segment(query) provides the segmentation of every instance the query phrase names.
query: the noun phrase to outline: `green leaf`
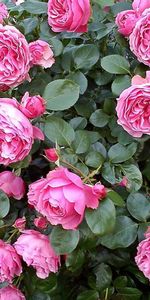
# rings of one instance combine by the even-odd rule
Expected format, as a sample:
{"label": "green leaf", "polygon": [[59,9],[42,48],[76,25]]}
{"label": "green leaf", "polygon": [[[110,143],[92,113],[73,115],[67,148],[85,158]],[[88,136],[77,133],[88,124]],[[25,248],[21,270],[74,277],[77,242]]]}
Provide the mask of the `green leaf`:
{"label": "green leaf", "polygon": [[30,300],[50,300],[52,299],[48,296],[50,295],[45,294],[41,293],[43,292],[37,291],[32,295],[31,296],[29,299]]}
{"label": "green leaf", "polygon": [[76,69],[89,69],[98,61],[99,57],[99,52],[98,48],[94,45],[90,45],[86,44],[88,45],[83,45],[79,46],[76,50],[74,50],[73,54],[74,62],[76,66]]}
{"label": "green leaf", "polygon": [[132,192],[136,192],[137,191],[141,188],[143,180],[142,179],[142,175],[140,171],[137,166],[136,166],[132,164],[126,165],[128,164],[122,164],[121,167],[122,171],[127,178],[128,179],[127,186],[128,190]]}
{"label": "green leaf", "polygon": [[114,94],[118,96],[120,95],[122,91],[123,91],[129,87],[131,86],[131,80],[130,76],[126,75],[122,76],[115,77],[117,78],[113,81],[112,85],[111,89],[112,87],[112,90],[113,94]]}
{"label": "green leaf", "polygon": [[122,56],[114,54],[115,55],[109,55],[102,58],[101,63],[102,68],[109,73],[114,74],[130,74],[130,66],[128,61]]}
{"label": "green leaf", "polygon": [[75,136],[75,134],[73,128],[66,122],[60,118],[52,116],[47,118],[44,129],[45,134],[52,142],[56,143],[56,142],[60,145],[66,146],[64,145],[70,145],[73,140],[74,140]]}
{"label": "green leaf", "polygon": [[103,263],[101,263],[95,270],[95,272],[94,272],[96,276],[96,288],[98,291],[102,291],[110,286],[112,279],[112,273],[111,269],[107,264]]}
{"label": "green leaf", "polygon": [[85,161],[86,165],[91,166],[89,167],[97,168],[101,166],[102,166],[103,162],[104,162],[104,158],[99,152],[95,151],[90,151],[85,158]]}
{"label": "green leaf", "polygon": [[83,129],[87,126],[87,122],[86,118],[80,117],[76,117],[70,120],[70,124],[73,128],[75,130]]}
{"label": "green leaf", "polygon": [[111,199],[116,206],[123,207],[125,206],[125,203],[121,196],[116,192],[112,190],[111,190],[107,192],[108,197]]}
{"label": "green leaf", "polygon": [[82,267],[83,264],[85,259],[85,255],[83,251],[84,250],[76,250],[70,254],[68,254],[65,262],[66,264],[66,266],[70,271],[75,272]]}
{"label": "green leaf", "polygon": [[140,193],[133,193],[135,194],[130,194],[127,200],[127,207],[131,215],[136,219],[140,221],[142,221],[146,222],[150,217],[150,202],[145,196]]}
{"label": "green leaf", "polygon": [[98,292],[97,292],[93,290],[88,290],[86,291],[85,291],[78,295],[77,300],[98,300],[99,295]]}
{"label": "green leaf", "polygon": [[128,146],[126,146],[126,147],[118,143],[114,145],[109,149],[108,154],[109,160],[110,158],[111,163],[120,163],[128,160],[133,156],[137,149],[137,144],[135,143],[133,143]]}
{"label": "green leaf", "polygon": [[57,254],[61,254],[59,255],[71,253],[77,246],[79,241],[79,231],[77,230],[65,230],[60,227],[57,226],[53,228],[51,233],[50,236],[51,243],[53,247]]}
{"label": "green leaf", "polygon": [[76,154],[81,154],[87,152],[90,146],[90,140],[88,134],[83,130],[79,130],[75,132],[75,138],[72,144],[72,146]]}
{"label": "green leaf", "polygon": [[29,0],[27,1],[23,3],[22,2],[22,7],[28,12],[32,14],[45,14],[43,13],[47,14],[47,3],[34,0]]}
{"label": "green leaf", "polygon": [[95,210],[89,209],[87,210],[85,215],[86,221],[89,227],[93,233],[101,236],[105,235],[113,231],[113,230],[115,226],[116,216],[116,212],[115,207],[112,201],[108,198],[100,202],[99,207]]}
{"label": "green leaf", "polygon": [[10,203],[9,199],[5,193],[1,190],[0,191],[0,217],[1,219],[5,217],[6,217],[6,216],[8,213],[10,209]]}
{"label": "green leaf", "polygon": [[90,120],[91,124],[92,124],[96,127],[102,127],[106,126],[109,120],[109,116],[108,115],[104,113],[102,109],[99,109],[94,112],[92,114],[90,118]]}
{"label": "green leaf", "polygon": [[140,300],[142,295],[142,292],[136,288],[126,287],[125,288],[121,288],[117,291],[119,291],[119,296],[120,294],[123,298],[121,299],[126,300]]}
{"label": "green leaf", "polygon": [[67,77],[67,79],[69,79],[77,83],[80,87],[80,94],[82,94],[82,96],[85,92],[87,88],[88,84],[87,78],[85,76],[82,72],[78,71],[73,73],[70,73]]}
{"label": "green leaf", "polygon": [[47,103],[47,109],[57,111],[64,110],[69,108],[74,105],[77,101],[79,97],[79,87],[77,84],[70,80],[66,79],[60,79],[53,81],[48,84],[45,89],[43,96],[46,99]]}
{"label": "green leaf", "polygon": [[31,18],[27,18],[23,20],[20,24],[20,25],[24,27],[24,31],[25,35],[29,34],[31,32],[37,27],[38,23],[38,19],[37,17],[33,17]]}
{"label": "green leaf", "polygon": [[137,236],[137,231],[138,225],[132,221],[129,217],[125,216],[118,216],[117,218],[115,227],[114,232],[105,236],[100,239],[102,245],[110,249],[125,248],[129,247],[135,240]]}
{"label": "green leaf", "polygon": [[115,174],[114,166],[112,166],[109,162],[105,162],[102,168],[102,177],[107,181],[112,184],[115,184],[116,183],[116,179]]}

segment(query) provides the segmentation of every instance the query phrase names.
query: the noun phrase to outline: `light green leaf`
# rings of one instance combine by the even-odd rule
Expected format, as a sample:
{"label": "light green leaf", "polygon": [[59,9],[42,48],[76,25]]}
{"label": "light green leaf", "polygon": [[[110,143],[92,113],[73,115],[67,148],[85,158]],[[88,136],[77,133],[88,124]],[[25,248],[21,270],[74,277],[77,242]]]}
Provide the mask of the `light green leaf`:
{"label": "light green leaf", "polygon": [[79,86],[75,83],[73,81],[66,79],[60,79],[53,81],[46,86],[43,96],[45,100],[46,98],[47,104],[47,109],[57,111],[64,110],[69,108],[74,105],[77,101],[79,97]]}

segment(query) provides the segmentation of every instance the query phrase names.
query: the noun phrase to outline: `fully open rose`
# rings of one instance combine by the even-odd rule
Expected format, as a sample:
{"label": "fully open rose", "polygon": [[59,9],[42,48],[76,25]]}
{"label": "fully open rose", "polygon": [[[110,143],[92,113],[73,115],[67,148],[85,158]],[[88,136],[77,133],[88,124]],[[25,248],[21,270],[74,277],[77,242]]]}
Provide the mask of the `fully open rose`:
{"label": "fully open rose", "polygon": [[53,225],[61,224],[64,229],[76,229],[78,225],[82,222],[84,216],[84,212],[86,207],[97,208],[99,203],[99,199],[105,198],[106,192],[104,186],[99,184],[93,187],[92,186],[84,185],[80,177],[73,173],[68,171],[66,168],[60,167],[55,170],[48,173],[47,177],[39,180],[35,182],[29,186],[28,200],[29,204],[33,205],[37,211],[47,218],[49,222]]}
{"label": "fully open rose", "polygon": [[0,24],[0,91],[6,90],[10,88],[15,87],[22,83],[24,80],[29,78],[28,72],[30,68],[30,55],[29,46],[23,34],[17,29],[13,26],[9,26],[9,25],[4,26]]}
{"label": "fully open rose", "polygon": [[61,1],[53,0],[49,0],[48,5],[48,22],[54,32],[60,32],[64,31],[73,32],[86,32],[87,30],[87,24],[89,20],[91,14],[90,1],[88,0],[59,0]]}
{"label": "fully open rose", "polygon": [[148,229],[148,231],[145,235],[146,239],[142,240],[139,244],[137,248],[137,254],[135,258],[136,264],[137,264],[139,269],[144,273],[145,277],[147,277],[150,281],[150,232]]}
{"label": "fully open rose", "polygon": [[150,32],[150,9],[146,9],[148,10],[145,10],[140,18],[136,24],[134,29],[130,36],[130,48],[136,56],[139,61],[144,63],[146,65],[150,66],[150,50],[149,46]]}
{"label": "fully open rose", "polygon": [[19,108],[18,103],[14,99],[4,98],[0,98],[0,154],[0,164],[8,165],[15,162],[22,160],[28,155],[31,149],[33,141],[34,136],[33,135],[33,128],[31,124],[24,114],[17,108]]}
{"label": "fully open rose", "polygon": [[21,260],[13,246],[4,242],[1,239],[0,241],[0,282],[6,282],[4,281],[12,282],[13,278],[20,275],[22,271]]}
{"label": "fully open rose", "polygon": [[143,78],[139,76],[135,76],[132,81],[132,86],[127,89],[123,91],[118,99],[117,107],[116,107],[118,118],[118,124],[120,124],[128,133],[134,137],[140,137],[144,134],[146,134],[150,135],[150,117],[149,119],[150,111],[150,89],[149,72],[147,72],[147,79],[143,79]]}
{"label": "fully open rose", "polygon": [[43,279],[47,277],[48,277],[51,272],[56,273],[60,264],[60,260],[59,256],[57,256],[50,243],[50,241],[48,237],[34,230],[25,230],[20,236],[15,243],[14,246],[17,252],[23,259],[26,262],[28,266],[32,266],[36,269],[36,273],[38,277]]}
{"label": "fully open rose", "polygon": [[10,285],[12,286],[7,286],[0,289],[0,300],[26,300],[25,296],[23,295],[21,291],[14,286]]}

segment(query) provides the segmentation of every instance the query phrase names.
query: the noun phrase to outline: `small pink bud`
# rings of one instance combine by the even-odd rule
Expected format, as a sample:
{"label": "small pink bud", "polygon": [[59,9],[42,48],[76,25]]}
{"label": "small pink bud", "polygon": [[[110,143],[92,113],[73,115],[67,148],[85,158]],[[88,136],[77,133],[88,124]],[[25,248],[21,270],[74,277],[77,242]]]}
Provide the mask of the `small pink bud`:
{"label": "small pink bud", "polygon": [[44,151],[47,159],[52,162],[54,162],[58,160],[58,157],[57,152],[55,148],[48,148],[50,149],[45,149]]}
{"label": "small pink bud", "polygon": [[34,219],[34,224],[37,228],[44,229],[46,228],[48,224],[46,218],[42,217],[38,217]]}
{"label": "small pink bud", "polygon": [[126,178],[125,175],[119,184],[119,186],[121,186],[126,187],[128,182],[127,176]]}
{"label": "small pink bud", "polygon": [[13,224],[13,228],[14,227],[20,231],[23,231],[25,228],[26,223],[26,219],[27,218],[24,217],[16,219],[15,223]]}

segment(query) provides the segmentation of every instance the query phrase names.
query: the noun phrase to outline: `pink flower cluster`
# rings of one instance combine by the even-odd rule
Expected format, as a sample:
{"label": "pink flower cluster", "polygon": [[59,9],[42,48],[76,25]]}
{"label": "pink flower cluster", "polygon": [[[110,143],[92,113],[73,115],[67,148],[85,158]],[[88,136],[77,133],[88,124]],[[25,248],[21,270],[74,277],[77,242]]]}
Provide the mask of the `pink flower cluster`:
{"label": "pink flower cluster", "polygon": [[132,86],[122,92],[119,98],[118,97],[117,105],[116,109],[118,118],[118,124],[120,124],[128,133],[134,137],[140,137],[144,134],[146,134],[150,135],[150,117],[149,119],[150,113],[150,72],[148,71],[145,79],[138,75],[134,76],[132,80]]}
{"label": "pink flower cluster", "polygon": [[[55,60],[54,61],[53,53],[49,44],[43,41],[38,40],[29,44],[26,40],[23,34],[17,29],[13,26],[5,25],[0,24],[0,61],[1,65],[0,72],[0,91],[5,91],[9,89],[20,85],[23,81],[27,80],[31,81],[28,73],[31,67],[36,64],[41,66],[45,68],[51,67]],[[1,6],[0,9],[1,11]]]}
{"label": "pink flower cluster", "polygon": [[150,227],[147,232],[145,234],[146,239],[142,240],[139,244],[137,248],[137,254],[135,258],[136,263],[140,270],[144,273],[145,277],[147,277],[150,281]]}
{"label": "pink flower cluster", "polygon": [[118,31],[122,34],[127,37],[129,37],[130,47],[131,51],[135,54],[138,60],[146,65],[150,66],[150,51],[149,47],[150,31],[150,1],[148,0],[134,0],[132,4],[132,6],[133,10],[129,10],[123,11],[118,14],[116,18],[116,23],[118,27]]}

